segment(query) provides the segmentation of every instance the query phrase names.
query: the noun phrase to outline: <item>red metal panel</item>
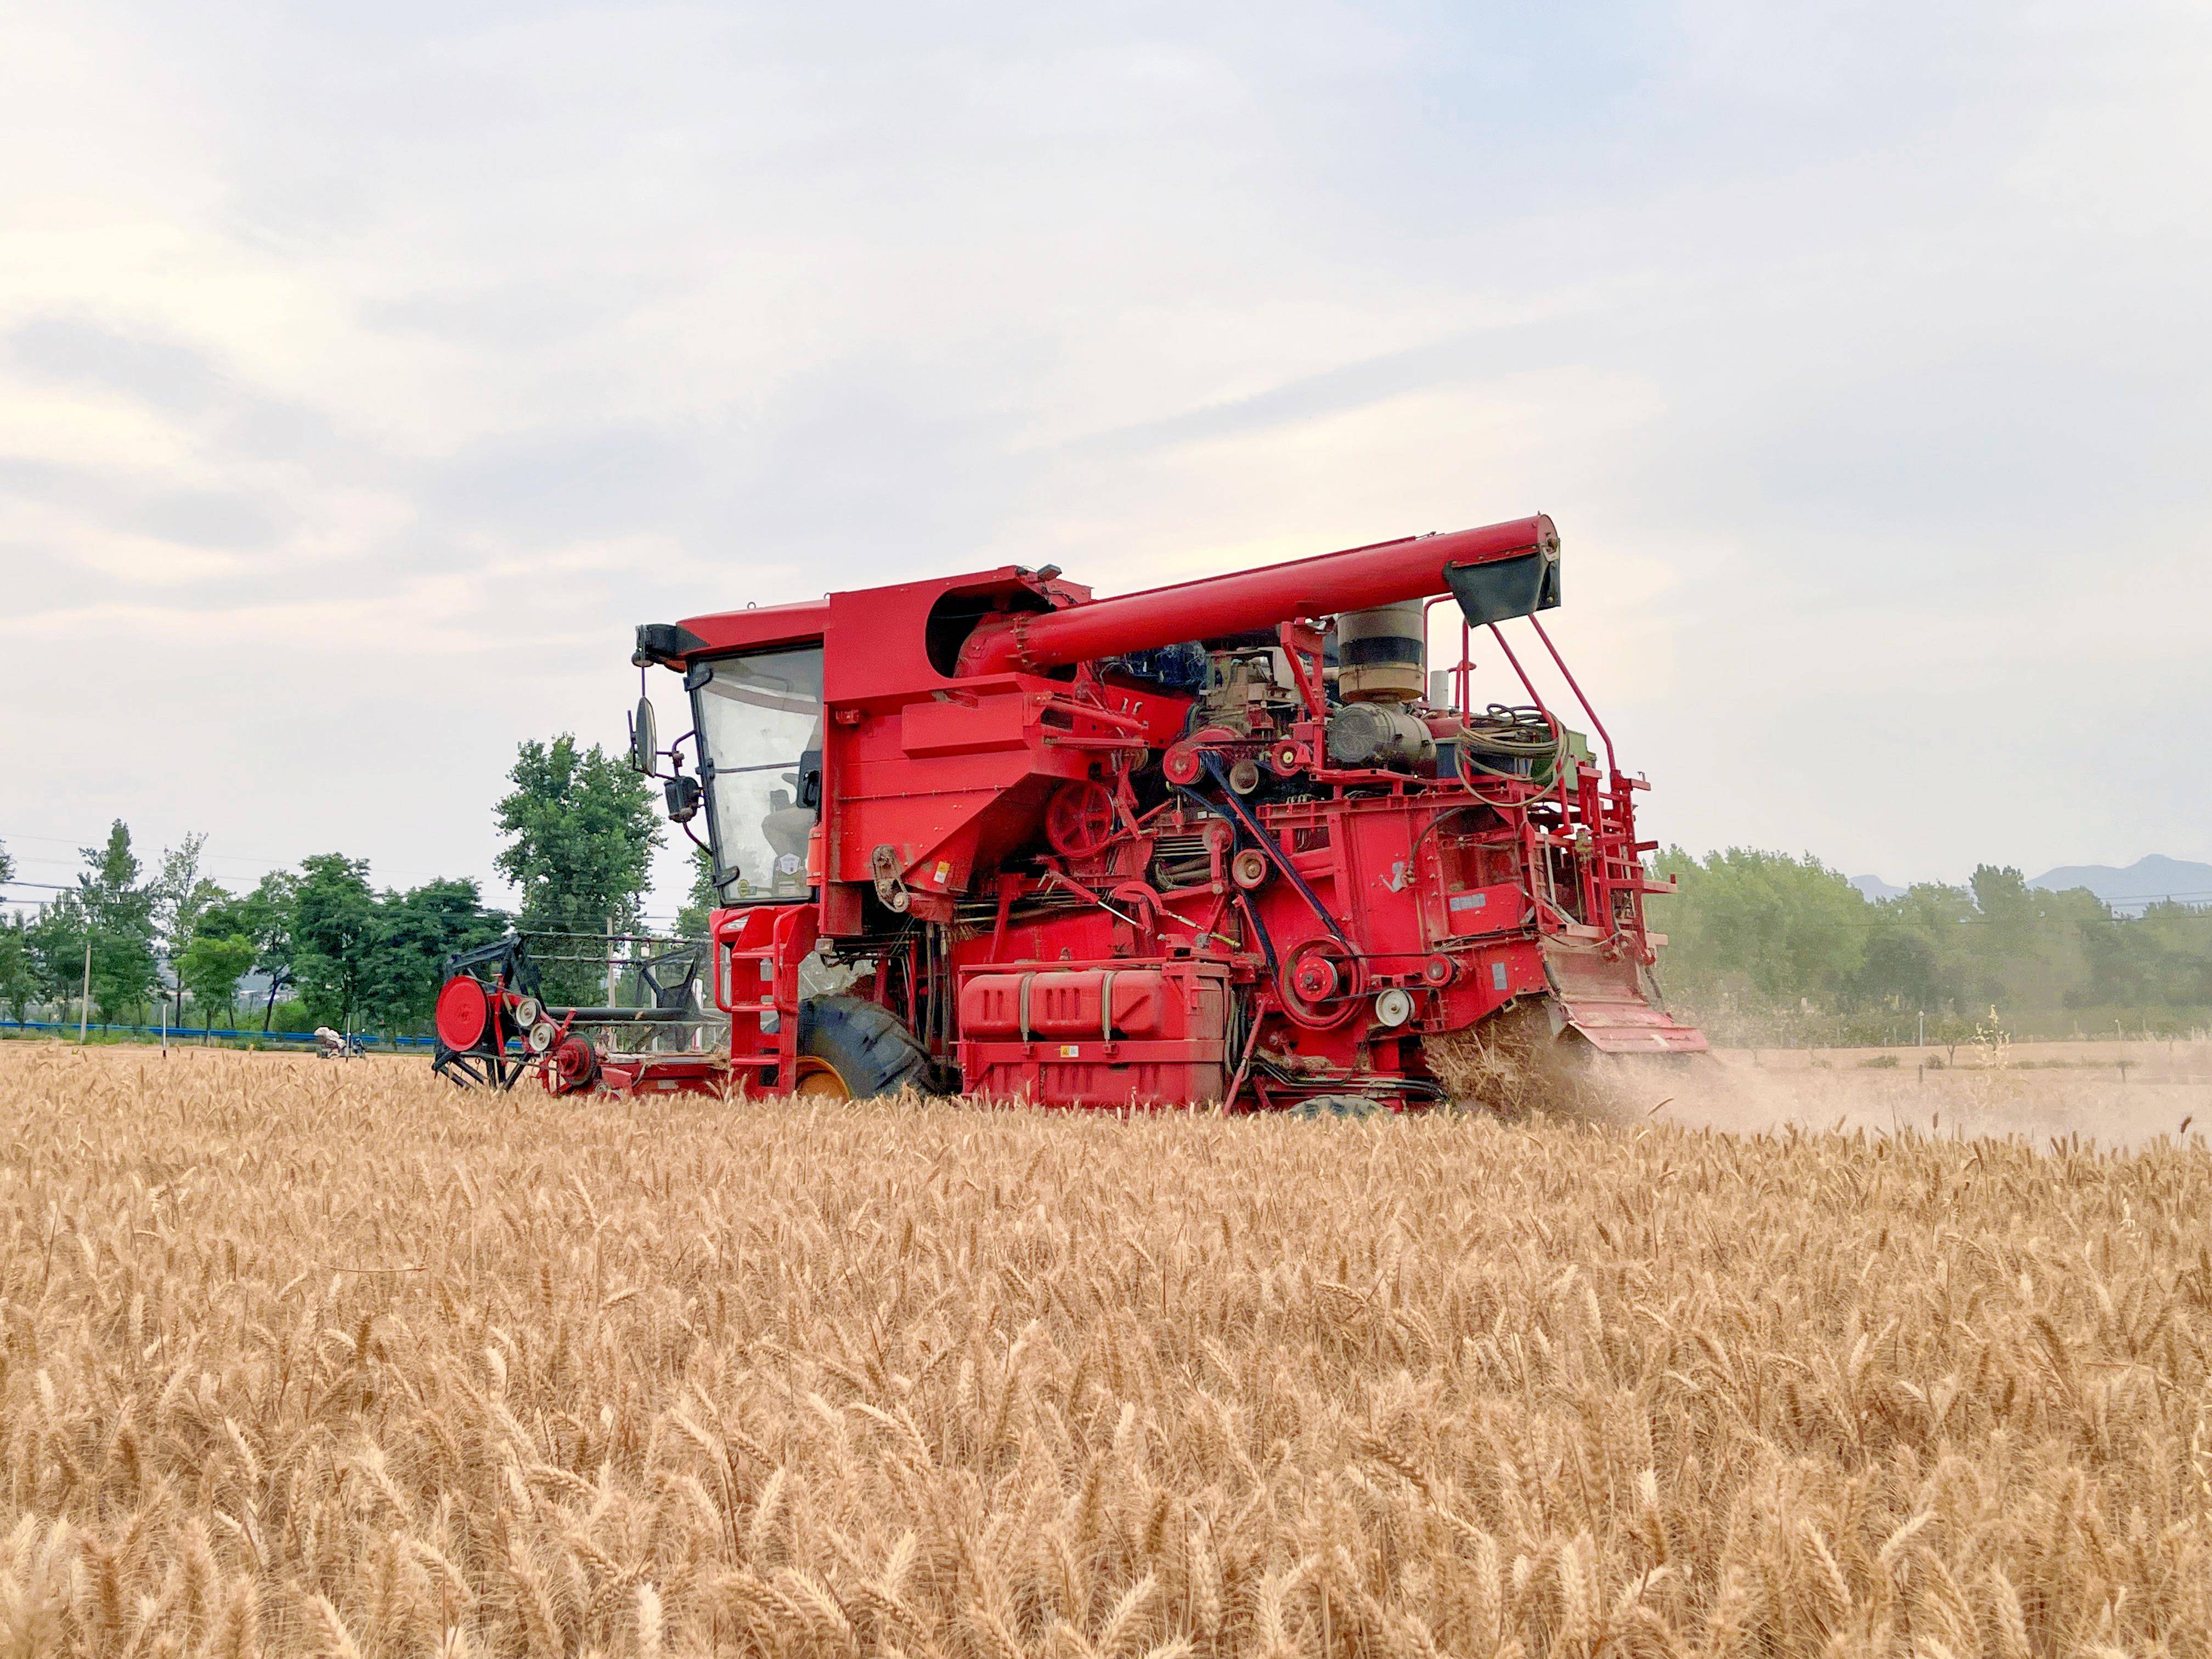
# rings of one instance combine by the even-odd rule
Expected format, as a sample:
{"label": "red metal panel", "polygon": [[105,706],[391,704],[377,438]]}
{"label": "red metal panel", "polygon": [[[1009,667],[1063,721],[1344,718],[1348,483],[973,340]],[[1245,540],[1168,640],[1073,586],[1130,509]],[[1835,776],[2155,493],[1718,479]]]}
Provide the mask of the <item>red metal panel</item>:
{"label": "red metal panel", "polygon": [[1042,1104],[1095,1107],[1164,1105],[1221,1098],[1227,1084],[1228,968],[1216,962],[1180,962],[1122,968],[1071,967],[1003,972],[985,969],[969,973],[962,990],[960,1056],[966,1087],[987,1096],[1026,1098]]}
{"label": "red metal panel", "polygon": [[[1210,1019],[1183,976],[1174,979],[1156,968],[1049,969],[971,975],[962,993],[961,1029],[975,1036],[1058,1038],[1125,1037],[1183,1041],[1192,1035],[1192,1021]],[[1112,1005],[1109,1027],[1105,1004],[1109,996]]]}
{"label": "red metal panel", "polygon": [[1618,953],[1609,955],[1597,944],[1554,937],[1543,941],[1543,960],[1548,980],[1569,1024],[1601,1051],[1623,1054],[1701,1053],[1711,1046],[1704,1032],[1677,1022],[1660,1006],[1640,963]]}
{"label": "red metal panel", "polygon": [[686,619],[678,625],[698,637],[703,645],[691,655],[702,657],[806,641],[823,635],[831,611],[827,599],[778,606],[749,608]]}
{"label": "red metal panel", "polygon": [[929,622],[933,609],[949,596],[993,596],[992,603],[1022,603],[1034,607],[1087,599],[1089,588],[1061,580],[1047,583],[1011,564],[994,570],[828,595],[829,651],[825,660],[825,696],[833,705],[887,699],[901,702],[929,696],[949,682],[930,657]]}
{"label": "red metal panel", "polygon": [[1446,924],[1449,934],[1459,937],[1480,936],[1514,930],[1522,926],[1528,914],[1528,906],[1523,891],[1514,884],[1501,884],[1443,894]]}
{"label": "red metal panel", "polygon": [[1023,746],[1027,702],[1018,690],[1011,689],[965,703],[931,700],[908,703],[901,712],[900,742],[904,754],[911,757],[966,754]]}

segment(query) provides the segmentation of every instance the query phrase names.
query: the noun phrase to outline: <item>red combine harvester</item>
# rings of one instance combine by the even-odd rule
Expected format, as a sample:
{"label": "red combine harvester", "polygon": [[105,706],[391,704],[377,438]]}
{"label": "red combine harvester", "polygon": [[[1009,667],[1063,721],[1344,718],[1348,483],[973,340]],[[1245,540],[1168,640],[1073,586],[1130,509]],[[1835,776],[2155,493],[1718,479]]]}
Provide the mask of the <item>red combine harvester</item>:
{"label": "red combine harvester", "polygon": [[[706,945],[713,1004],[729,1021],[726,1054],[611,1048],[592,1034],[684,1020],[680,1009],[544,1008],[518,947],[456,964],[439,1001],[440,1069],[504,1086],[533,1071],[554,1091],[793,1091],[842,1096],[957,1090],[1053,1106],[1113,1108],[1221,1102],[1234,1109],[1414,1107],[1443,1098],[1449,1045],[1504,1037],[1645,1055],[1702,1051],[1706,1039],[1661,1006],[1644,896],[1672,890],[1644,872],[1629,776],[1535,615],[1559,604],[1559,545],[1548,517],[1399,540],[1102,600],[1053,568],[1000,569],[639,627],[635,661],[682,675],[692,727],[663,751],[641,699],[632,757],[664,782],[672,818],[687,826],[703,809],[721,900]],[[1498,624],[1525,617],[1605,747],[1603,766],[1540,698]],[[1528,702],[1474,704],[1470,644],[1486,628]],[[1447,602],[1459,612],[1457,663],[1428,672],[1429,611]]]}

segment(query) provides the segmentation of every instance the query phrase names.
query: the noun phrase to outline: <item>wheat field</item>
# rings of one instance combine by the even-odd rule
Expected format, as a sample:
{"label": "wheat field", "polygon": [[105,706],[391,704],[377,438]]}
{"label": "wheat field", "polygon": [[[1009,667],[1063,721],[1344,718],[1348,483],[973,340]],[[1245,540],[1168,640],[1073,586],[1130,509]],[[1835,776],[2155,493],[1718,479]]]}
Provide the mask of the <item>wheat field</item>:
{"label": "wheat field", "polygon": [[939,1105],[555,1102],[451,1093],[411,1066],[0,1044],[0,1655],[437,1655],[1396,1656],[2203,1654],[2212,1650],[2212,1155],[2166,1140],[2124,1154],[1914,1133],[1738,1137],[1648,1121],[1620,1129],[1447,1118],[1325,1122],[1021,1114]]}

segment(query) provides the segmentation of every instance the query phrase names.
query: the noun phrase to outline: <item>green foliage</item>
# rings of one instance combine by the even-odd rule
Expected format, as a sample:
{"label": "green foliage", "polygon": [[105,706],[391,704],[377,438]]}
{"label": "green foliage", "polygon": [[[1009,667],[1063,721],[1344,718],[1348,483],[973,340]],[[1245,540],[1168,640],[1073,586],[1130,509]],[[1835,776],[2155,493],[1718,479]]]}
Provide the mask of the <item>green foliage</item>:
{"label": "green foliage", "polygon": [[2212,911],[2158,904],[2140,918],[2121,917],[2082,889],[2055,893],[2028,888],[2019,870],[1982,865],[1964,887],[1923,883],[1889,902],[1870,902],[1817,859],[1736,848],[1698,859],[1671,848],[1656,865],[1680,883],[1680,896],[1650,901],[1651,924],[1670,939],[1659,968],[1667,992],[1726,1040],[1749,1042],[1885,1040],[1901,1031],[1946,1042],[1969,1040],[1976,1018],[1998,1006],[2009,1022],[2060,1036],[2076,1027],[2109,1030],[2113,1018],[2187,1026],[2212,1018]]}
{"label": "green foliage", "polygon": [[234,1007],[239,979],[252,968],[255,949],[252,940],[242,933],[220,937],[204,927],[197,932],[175,962],[179,983],[192,995],[202,1024],[214,1024],[218,1015]]}
{"label": "green foliage", "polygon": [[111,1018],[145,1001],[155,982],[154,895],[139,883],[142,865],[132,852],[128,826],[120,819],[113,822],[107,842],[100,849],[82,849],[88,868],[78,879],[93,925],[92,983],[94,996],[104,1018]]}
{"label": "green foliage", "polygon": [[138,880],[142,866],[132,852],[128,826],[117,819],[104,846],[81,849],[86,866],[75,887],[44,907],[28,931],[42,994],[57,999],[76,996],[82,985],[86,940],[90,940],[90,988],[98,1018],[109,1022],[145,1001],[155,984],[153,896]]}
{"label": "green foliage", "polygon": [[374,973],[371,957],[378,933],[375,896],[368,884],[367,861],[331,853],[305,859],[294,902],[290,936],[293,950],[292,970],[312,1018],[344,1030],[365,1004]]}
{"label": "green foliage", "polygon": [[1671,941],[1666,961],[1668,981],[1694,1000],[1726,997],[1771,1006],[1808,998],[1837,999],[1859,972],[1866,951],[1864,899],[1845,878],[1808,854],[1798,860],[1777,853],[1729,848],[1700,861],[1673,848],[1659,861],[1659,873],[1675,876],[1683,887],[1682,899],[1653,901],[1653,921]]}
{"label": "green foliage", "polygon": [[[518,924],[522,931],[574,935],[634,932],[648,879],[652,851],[665,835],[647,781],[596,744],[580,753],[572,734],[562,734],[549,744],[523,742],[509,778],[515,787],[497,804],[497,827],[509,841],[496,866],[523,894]],[[599,975],[590,963],[544,963],[545,992],[555,1001],[586,1000]],[[588,953],[589,945],[580,939],[557,942],[541,956]]]}
{"label": "green foliage", "polygon": [[[40,993],[39,974],[24,919],[18,914],[0,915],[0,1007],[5,1007],[16,1020],[24,1018],[25,1006]],[[0,844],[0,884],[12,880],[15,866],[3,844]]]}
{"label": "green foliage", "polygon": [[269,872],[249,893],[213,899],[198,915],[196,927],[223,936],[244,936],[253,943],[255,953],[250,969],[265,974],[270,979],[263,1010],[262,1030],[276,1029],[271,1023],[280,994],[292,984],[293,924],[300,878],[290,871]]}
{"label": "green foliage", "polygon": [[387,1030],[428,1018],[433,1009],[444,958],[498,938],[505,929],[505,917],[485,908],[474,880],[441,878],[404,893],[387,893],[377,906],[377,934],[368,994],[368,1007]]}
{"label": "green foliage", "polygon": [[83,949],[89,929],[84,905],[73,889],[41,905],[35,917],[27,926],[26,935],[39,997],[56,1003],[78,995]]}
{"label": "green foliage", "polygon": [[500,936],[506,919],[485,908],[473,880],[435,880],[407,892],[373,893],[366,862],[325,855],[306,860],[293,903],[289,937],[295,973],[310,1018],[349,1030],[363,1016],[389,1029],[425,1020],[431,1012],[444,957]]}
{"label": "green foliage", "polygon": [[5,1007],[12,1018],[20,1020],[25,1018],[26,1006],[39,994],[39,977],[25,921],[19,915],[0,916],[0,1007]]}
{"label": "green foliage", "polygon": [[[499,937],[507,919],[486,908],[473,880],[434,880],[406,892],[373,890],[368,862],[334,853],[308,858],[296,872],[269,872],[249,892],[233,893],[198,873],[204,838],[194,835],[164,855],[161,874],[142,885],[126,827],[118,821],[105,848],[86,850],[87,872],[29,921],[0,919],[0,1005],[17,1009],[33,1000],[66,1006],[80,991],[87,939],[91,940],[93,997],[104,1020],[143,1001],[155,983],[155,941],[164,942],[179,982],[209,1023],[234,1007],[240,979],[256,969],[270,976],[260,1017],[263,1030],[297,1029],[304,1023],[357,1028],[365,1016],[391,1029],[421,1024],[430,1013],[444,957]],[[295,984],[300,1000],[279,1000]]]}
{"label": "green foliage", "polygon": [[206,836],[195,833],[187,835],[178,848],[163,850],[161,873],[146,885],[155,931],[169,959],[173,963],[191,939],[198,915],[207,904],[224,896],[222,888],[200,877],[199,867]]}
{"label": "green foliage", "polygon": [[150,889],[139,884],[140,865],[131,850],[128,826],[117,819],[104,846],[81,849],[86,866],[76,885],[44,905],[22,933],[36,995],[60,1003],[78,997],[83,987],[89,940],[90,989],[99,1020],[110,1021],[146,1001],[155,982],[154,900]]}
{"label": "green foliage", "polygon": [[706,939],[712,910],[721,903],[713,880],[714,863],[710,849],[695,845],[690,853],[692,879],[684,905],[679,911],[677,921],[678,936],[689,939]]}
{"label": "green foliage", "polygon": [[289,999],[270,1004],[263,1030],[270,1031],[297,1032],[311,1030],[315,1022],[305,1003],[295,999]]}

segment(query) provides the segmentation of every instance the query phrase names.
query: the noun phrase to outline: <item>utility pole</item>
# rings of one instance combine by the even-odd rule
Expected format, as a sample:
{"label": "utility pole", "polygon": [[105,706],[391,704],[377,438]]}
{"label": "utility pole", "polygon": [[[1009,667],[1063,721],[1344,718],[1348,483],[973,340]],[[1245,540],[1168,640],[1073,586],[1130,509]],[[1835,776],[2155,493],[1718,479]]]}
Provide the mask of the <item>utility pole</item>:
{"label": "utility pole", "polygon": [[88,1041],[89,976],[92,950],[91,933],[88,927],[83,961],[83,975],[80,1003],[80,1043],[82,1047]]}
{"label": "utility pole", "polygon": [[614,940],[614,918],[611,913],[605,922],[607,942],[606,1006],[617,1006],[617,970]]}

